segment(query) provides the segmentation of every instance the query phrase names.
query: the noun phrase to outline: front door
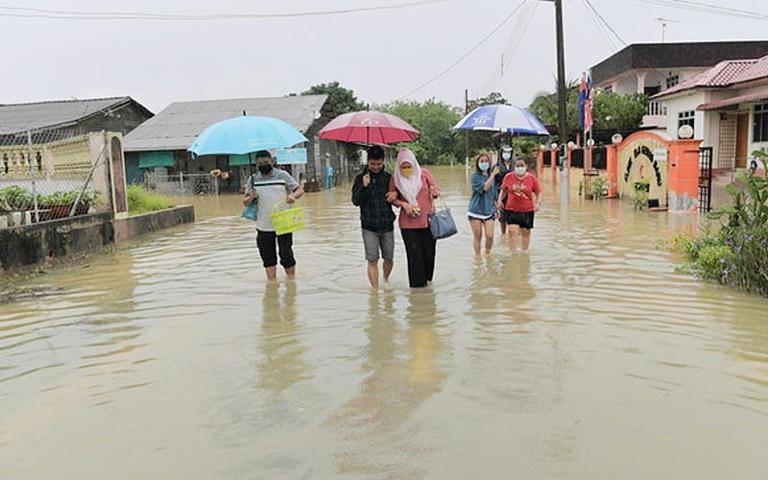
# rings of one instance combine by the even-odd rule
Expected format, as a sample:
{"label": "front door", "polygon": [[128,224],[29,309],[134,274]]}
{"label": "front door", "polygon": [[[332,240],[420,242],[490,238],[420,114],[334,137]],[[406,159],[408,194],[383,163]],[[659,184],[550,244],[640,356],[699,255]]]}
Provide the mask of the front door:
{"label": "front door", "polygon": [[747,113],[737,115],[737,141],[736,145],[735,168],[747,168],[748,150],[749,128],[749,114]]}

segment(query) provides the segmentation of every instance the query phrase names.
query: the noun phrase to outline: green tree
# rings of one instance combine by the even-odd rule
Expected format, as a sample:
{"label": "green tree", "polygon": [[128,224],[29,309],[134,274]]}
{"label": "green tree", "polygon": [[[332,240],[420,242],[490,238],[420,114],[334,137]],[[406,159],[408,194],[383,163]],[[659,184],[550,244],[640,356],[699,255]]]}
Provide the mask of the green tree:
{"label": "green tree", "polygon": [[363,110],[365,107],[358,99],[355,95],[353,90],[342,87],[338,81],[328,83],[324,83],[311,86],[309,89],[301,93],[303,95],[310,95],[323,94],[329,96],[329,101],[336,115],[340,115],[351,112]]}
{"label": "green tree", "polygon": [[502,94],[498,92],[493,92],[485,97],[474,99],[470,99],[468,102],[468,111],[471,111],[481,106],[489,105],[502,104],[506,105],[509,104],[508,100],[504,98]]}
{"label": "green tree", "polygon": [[433,99],[424,102],[410,101],[398,101],[377,107],[381,111],[395,115],[403,119],[419,130],[420,134],[418,141],[406,144],[416,155],[420,162],[427,164],[448,164],[464,156],[464,147],[462,139],[452,128],[461,118],[461,110]]}
{"label": "green tree", "polygon": [[[593,113],[595,130],[632,130],[639,127],[646,112],[648,100],[646,96],[641,94],[622,95],[600,90],[593,90]],[[528,108],[533,113],[547,125],[558,125],[558,114],[557,95],[550,93],[539,93]],[[573,137],[580,130],[578,115],[578,86],[572,84],[568,89],[567,110],[567,125]]]}
{"label": "green tree", "polygon": [[647,111],[648,97],[642,94],[619,95],[615,93],[597,90],[593,92],[593,109],[595,121],[595,128],[602,130],[630,130],[638,128],[641,124],[643,118]]}

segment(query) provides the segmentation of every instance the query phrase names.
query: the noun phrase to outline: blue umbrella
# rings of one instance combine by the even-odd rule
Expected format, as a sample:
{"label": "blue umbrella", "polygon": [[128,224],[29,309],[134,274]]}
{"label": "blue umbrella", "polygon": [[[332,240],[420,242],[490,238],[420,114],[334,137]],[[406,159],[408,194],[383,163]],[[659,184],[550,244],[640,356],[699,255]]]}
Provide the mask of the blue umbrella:
{"label": "blue umbrella", "polygon": [[526,109],[508,105],[488,105],[477,108],[461,119],[454,129],[502,132],[502,133],[536,135],[549,135],[548,131],[540,120]]}
{"label": "blue umbrella", "polygon": [[219,122],[211,125],[199,134],[188,150],[196,155],[242,155],[264,150],[288,148],[300,143],[308,141],[306,137],[293,127],[284,121],[268,117],[248,116],[244,115]]}

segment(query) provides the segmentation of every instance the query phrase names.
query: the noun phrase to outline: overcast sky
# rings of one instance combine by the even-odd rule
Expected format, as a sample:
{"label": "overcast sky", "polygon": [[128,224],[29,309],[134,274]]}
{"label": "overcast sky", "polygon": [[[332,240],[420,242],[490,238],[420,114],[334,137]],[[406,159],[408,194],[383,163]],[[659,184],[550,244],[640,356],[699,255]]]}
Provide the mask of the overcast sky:
{"label": "overcast sky", "polygon": [[[450,65],[487,34],[519,4],[522,0],[454,0],[411,8],[333,16],[259,20],[197,21],[91,21],[0,17],[0,44],[3,52],[0,79],[0,103],[106,96],[130,95],[156,113],[173,101],[220,98],[277,96],[300,91],[316,83],[337,80],[355,91],[363,101],[374,103],[397,100]],[[527,105],[535,93],[555,87],[554,4],[529,1],[496,35],[448,74],[415,94],[413,99],[435,98],[461,106],[465,87],[473,98],[497,89],[519,106]],[[679,21],[667,27],[667,41],[759,39],[768,22],[724,17],[648,5],[637,0],[590,0],[627,43],[660,41],[661,29],[656,16]],[[403,3],[408,0],[182,0],[117,2],[101,0],[4,0],[1,5],[65,10],[184,13],[260,13],[312,11]],[[611,47],[590,18],[584,0],[565,0],[565,18],[567,73],[571,79],[617,50],[619,43]],[[768,2],[761,0],[702,1],[768,13]],[[525,13],[533,13],[526,35],[522,35]],[[506,75],[501,77],[501,55],[506,50]]]}

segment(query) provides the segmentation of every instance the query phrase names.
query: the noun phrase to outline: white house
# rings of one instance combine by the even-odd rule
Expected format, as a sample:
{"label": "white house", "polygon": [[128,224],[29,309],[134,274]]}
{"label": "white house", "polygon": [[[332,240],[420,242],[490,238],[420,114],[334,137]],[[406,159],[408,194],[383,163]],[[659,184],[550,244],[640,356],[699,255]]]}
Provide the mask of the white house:
{"label": "white house", "polygon": [[[700,42],[632,44],[591,68],[590,73],[595,87],[621,94],[641,93],[651,97],[675,88],[679,85],[701,74],[724,60],[753,59],[768,55],[768,41],[741,41],[737,42]],[[643,127],[653,127],[664,129],[667,125],[667,113],[662,102],[652,100],[649,104],[647,115],[643,118]]]}
{"label": "white house", "polygon": [[666,130],[669,135],[677,139],[679,127],[690,124],[694,130],[694,138],[703,140],[702,146],[712,146],[715,168],[729,170],[736,168],[747,168],[750,155],[755,149],[768,148],[768,55],[761,58],[742,60],[727,60],[667,90],[652,97],[653,101],[662,102],[667,112]]}

